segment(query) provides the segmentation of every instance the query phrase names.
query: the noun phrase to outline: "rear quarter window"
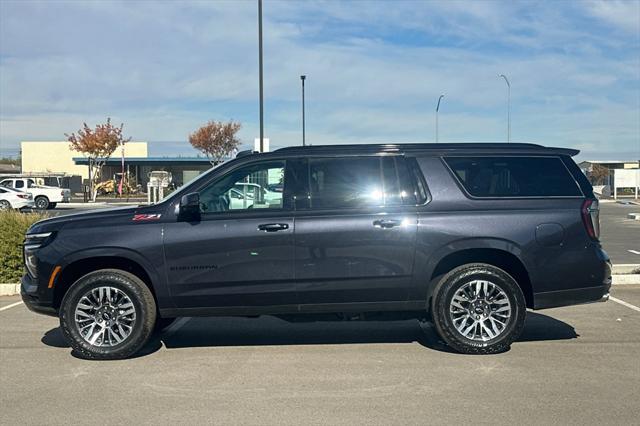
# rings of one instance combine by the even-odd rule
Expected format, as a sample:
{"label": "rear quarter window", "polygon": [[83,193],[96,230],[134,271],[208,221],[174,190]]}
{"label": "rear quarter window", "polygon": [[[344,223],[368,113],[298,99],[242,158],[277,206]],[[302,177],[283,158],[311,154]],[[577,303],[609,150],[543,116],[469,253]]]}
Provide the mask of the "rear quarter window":
{"label": "rear quarter window", "polygon": [[584,195],[560,158],[556,157],[445,157],[444,160],[461,184],[470,195],[476,197],[571,197]]}

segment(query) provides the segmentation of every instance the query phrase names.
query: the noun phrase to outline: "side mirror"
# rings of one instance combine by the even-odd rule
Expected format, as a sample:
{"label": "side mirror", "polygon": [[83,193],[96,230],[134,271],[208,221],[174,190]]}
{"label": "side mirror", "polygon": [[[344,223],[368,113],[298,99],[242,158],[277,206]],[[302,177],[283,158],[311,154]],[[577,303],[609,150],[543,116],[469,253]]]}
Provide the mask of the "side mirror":
{"label": "side mirror", "polygon": [[200,202],[199,193],[190,193],[181,197],[180,204],[180,217],[189,217],[198,216],[200,213]]}

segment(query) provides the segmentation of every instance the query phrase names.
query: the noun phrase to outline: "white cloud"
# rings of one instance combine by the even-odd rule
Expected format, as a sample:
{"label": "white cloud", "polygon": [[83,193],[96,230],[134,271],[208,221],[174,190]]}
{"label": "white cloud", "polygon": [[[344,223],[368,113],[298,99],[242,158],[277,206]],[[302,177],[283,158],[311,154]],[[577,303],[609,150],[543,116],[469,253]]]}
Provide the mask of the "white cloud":
{"label": "white cloud", "polygon": [[636,38],[640,37],[640,2],[636,0],[600,0],[596,1],[592,1],[588,3],[588,10],[590,14],[610,24],[615,27],[634,34]]}

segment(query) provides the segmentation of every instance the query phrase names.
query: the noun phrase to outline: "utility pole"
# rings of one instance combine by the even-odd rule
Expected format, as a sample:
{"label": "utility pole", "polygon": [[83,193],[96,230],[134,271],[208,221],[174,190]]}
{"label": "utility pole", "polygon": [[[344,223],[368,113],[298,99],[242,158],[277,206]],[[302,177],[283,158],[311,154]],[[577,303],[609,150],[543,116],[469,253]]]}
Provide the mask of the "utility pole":
{"label": "utility pole", "polygon": [[438,99],[436,110],[435,124],[436,134],[436,143],[440,142],[439,141],[439,128],[438,117],[440,104],[442,99],[445,95],[443,94],[441,94]]}
{"label": "utility pole", "polygon": [[262,0],[258,0],[258,24],[259,52],[259,109],[260,131],[260,152],[264,152],[264,117],[263,94],[263,51],[262,28]]}
{"label": "utility pole", "polygon": [[507,141],[509,144],[510,140],[510,132],[511,134],[510,125],[510,83],[506,76],[504,74],[500,74],[499,77],[503,78],[505,81],[507,85],[508,89],[508,100],[507,117],[508,121],[507,132]]}
{"label": "utility pole", "polygon": [[305,83],[306,75],[302,75],[300,76],[302,87],[302,142],[303,146],[306,146],[305,129]]}

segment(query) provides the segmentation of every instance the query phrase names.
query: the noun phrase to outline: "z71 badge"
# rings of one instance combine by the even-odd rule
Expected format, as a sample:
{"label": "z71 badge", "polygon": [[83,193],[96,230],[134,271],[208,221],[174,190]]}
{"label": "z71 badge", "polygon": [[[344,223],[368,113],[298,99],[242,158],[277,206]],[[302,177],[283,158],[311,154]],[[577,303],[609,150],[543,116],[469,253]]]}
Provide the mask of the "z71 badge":
{"label": "z71 badge", "polygon": [[135,221],[149,221],[158,220],[161,218],[161,214],[157,213],[158,214],[137,214],[133,216],[132,220]]}

